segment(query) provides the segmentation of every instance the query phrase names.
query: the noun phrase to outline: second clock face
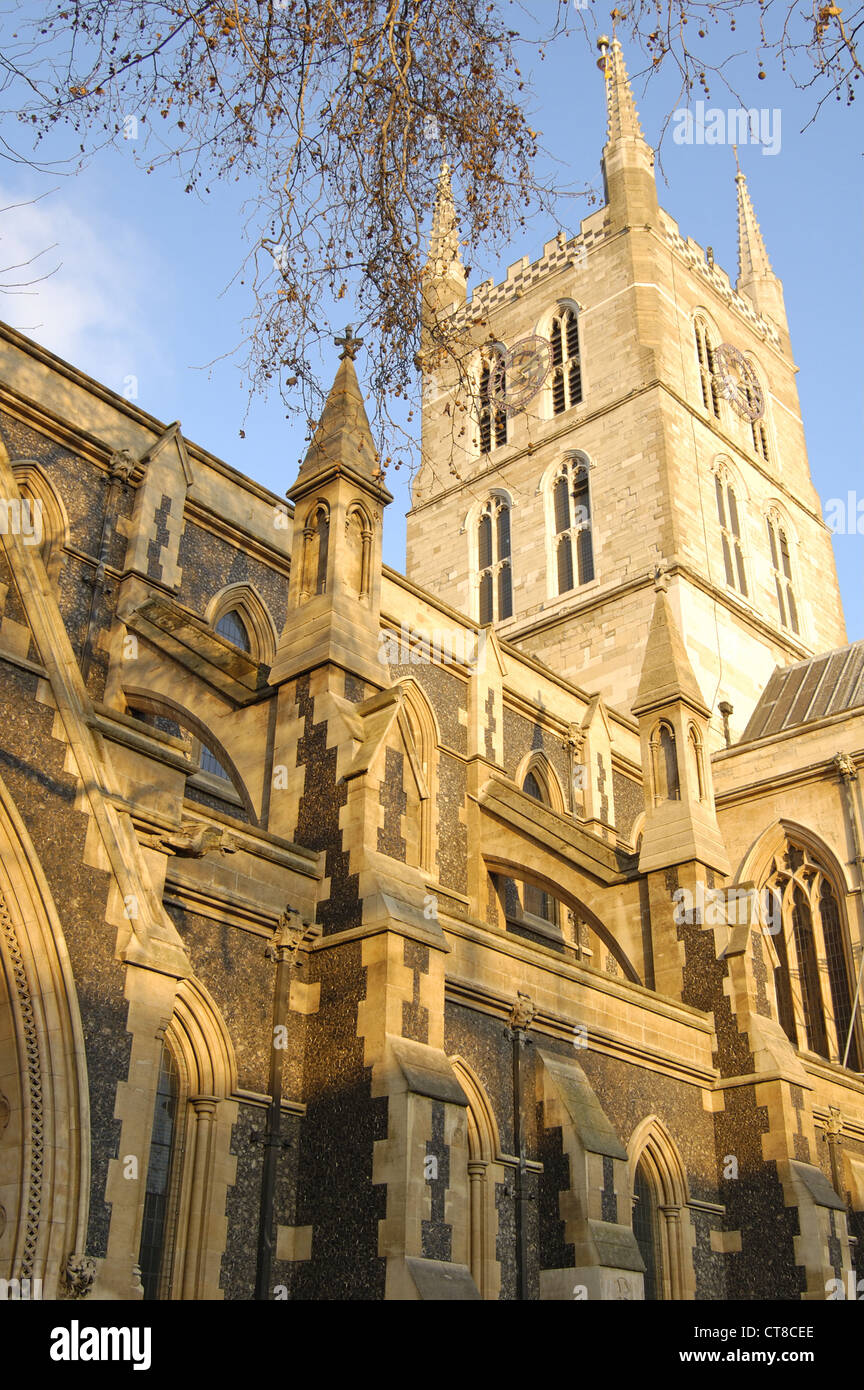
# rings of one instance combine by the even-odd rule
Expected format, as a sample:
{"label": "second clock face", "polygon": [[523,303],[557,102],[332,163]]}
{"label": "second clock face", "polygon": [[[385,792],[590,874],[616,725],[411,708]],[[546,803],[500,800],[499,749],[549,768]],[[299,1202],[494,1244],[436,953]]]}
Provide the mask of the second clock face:
{"label": "second clock face", "polygon": [[738,414],[753,423],[764,416],[765,410],[764,394],[758,377],[752,365],[740,350],[731,343],[722,343],[713,351],[714,375],[721,392],[730,402]]}
{"label": "second clock face", "polygon": [[544,385],[552,365],[552,350],[549,341],[536,335],[518,341],[508,352],[499,355],[489,380],[489,402],[510,415],[522,410]]}

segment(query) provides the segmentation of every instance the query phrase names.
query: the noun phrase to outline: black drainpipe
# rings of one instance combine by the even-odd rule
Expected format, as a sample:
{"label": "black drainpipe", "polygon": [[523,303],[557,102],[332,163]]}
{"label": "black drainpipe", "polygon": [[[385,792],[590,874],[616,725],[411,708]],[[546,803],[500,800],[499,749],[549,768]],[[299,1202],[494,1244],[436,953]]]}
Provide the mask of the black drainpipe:
{"label": "black drainpipe", "polygon": [[269,1101],[266,1130],[252,1137],[264,1146],[259,1216],[255,1301],[271,1300],[271,1280],[274,1252],[273,1229],[275,1189],[279,1154],[284,1146],[281,1137],[281,1112],[284,1047],[277,1046],[277,1029],[286,1027],[291,970],[296,962],[299,949],[320,933],[320,927],[301,920],[299,912],[288,905],[281,915],[272,941],[264,953],[276,963],[272,1023],[269,1044]]}
{"label": "black drainpipe", "polygon": [[525,1159],[522,1126],[522,1062],[523,1048],[526,1044],[526,1034],[536,1011],[534,1003],[529,996],[519,992],[509,1018],[512,1035],[513,1110],[514,1147],[517,1164],[515,1175],[515,1209],[514,1213],[517,1257],[516,1266],[516,1300],[527,1300],[528,1276],[528,1238],[525,1205],[528,1200],[525,1189]]}

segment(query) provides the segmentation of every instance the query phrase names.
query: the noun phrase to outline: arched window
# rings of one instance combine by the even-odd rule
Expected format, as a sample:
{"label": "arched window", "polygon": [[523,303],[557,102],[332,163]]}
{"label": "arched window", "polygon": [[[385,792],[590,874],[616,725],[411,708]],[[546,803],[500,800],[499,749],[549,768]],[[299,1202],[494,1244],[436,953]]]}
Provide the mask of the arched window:
{"label": "arched window", "polygon": [[667,800],[680,800],[680,782],[675,734],[670,724],[662,720],[650,737],[650,745],[655,805]]}
{"label": "arched window", "polygon": [[481,365],[478,406],[479,444],[481,455],[507,443],[507,415],[502,406],[493,403],[492,396],[497,401],[503,400],[506,393],[506,374],[504,369],[502,352],[498,348],[488,350]]}
{"label": "arched window", "polygon": [[779,517],[773,513],[767,519],[767,525],[771,560],[781,625],[799,635],[799,621],[793,583],[790,552],[786,531]]}
{"label": "arched window", "polygon": [[223,615],[216,623],[215,631],[247,653],[251,650],[251,646],[248,632],[237,610],[231,610]]}
{"label": "arched window", "polygon": [[633,1203],[632,1226],[645,1267],[644,1280],[644,1296],[646,1300],[676,1300],[692,1298],[695,1294],[695,1278],[693,1264],[694,1234],[690,1218],[687,1177],[677,1147],[663,1124],[656,1116],[650,1116],[637,1126],[629,1145]]}
{"label": "arched window", "polygon": [[523,784],[523,790],[526,794],[539,801],[544,803],[545,799],[543,792],[537,779],[533,772],[529,772],[526,777]]}
{"label": "arched window", "polygon": [[[438,728],[429,700],[414,680],[402,682],[405,718],[426,790],[426,795],[420,794],[418,821],[418,840],[416,856],[420,868],[431,872],[434,866],[436,842],[435,824],[438,766]],[[413,840],[408,851],[408,863],[414,863],[411,852]]]}
{"label": "arched window", "polygon": [[793,1044],[836,1062],[844,1062],[853,1070],[859,1070],[860,1045],[859,1024],[852,1025],[852,962],[838,894],[828,873],[806,847],[787,839],[784,850],[774,857],[763,889],[766,925],[774,940],[778,963],[773,973],[779,1022]]}
{"label": "arched window", "polygon": [[346,559],[344,576],[345,584],[360,598],[367,598],[370,585],[371,548],[373,532],[369,518],[365,510],[359,504],[355,504],[349,508],[346,524]]}
{"label": "arched window", "polygon": [[193,770],[187,778],[185,789],[186,798],[205,806],[210,806],[235,818],[248,820],[248,811],[235,783],[234,778],[220,755],[213,750],[195,734],[181,729],[181,736],[187,739]]}
{"label": "arched window", "polygon": [[550,335],[552,351],[552,397],[553,413],[557,415],[583,401],[581,360],[577,314],[571,307],[564,307],[553,318]]}
{"label": "arched window", "polygon": [[477,524],[478,610],[480,624],[503,620],[513,615],[511,550],[510,505],[506,499],[494,496],[484,505]]}
{"label": "arched window", "polygon": [[713,347],[709,328],[703,319],[696,319],[694,324],[695,340],[704,409],[720,419],[720,396],[714,374],[715,370]]}
{"label": "arched window", "polygon": [[[557,926],[558,920],[557,902],[547,892],[527,882],[523,886],[523,898],[522,903],[524,911],[551,923]],[[522,790],[529,796],[543,804],[549,805],[549,797],[534,771],[529,771],[524,779]]]}
{"label": "arched window", "polygon": [[702,739],[695,725],[691,724],[688,731],[688,753],[690,761],[691,781],[691,792],[701,801],[705,799],[705,777]]}
{"label": "arched window", "polygon": [[594,579],[594,563],[588,463],[583,460],[565,460],[554,478],[552,494],[554,525],[555,562],[557,573],[557,592],[561,594]]}
{"label": "arched window", "polygon": [[230,781],[230,775],[219,760],[206,745],[201,744],[199,766],[202,771],[226,781]]}
{"label": "arched window", "polygon": [[248,583],[240,582],[228,585],[214,594],[208,603],[205,612],[206,621],[212,625],[214,630],[244,651],[256,662],[270,666],[275,658],[277,631],[266,605],[257,590]]}
{"label": "arched window", "polygon": [[726,582],[729,587],[735,589],[746,597],[748,593],[742,543],[741,527],[738,503],[734,489],[727,473],[722,471],[715,473],[715,490]]}
{"label": "arched window", "polygon": [[[501,1285],[501,1268],[498,1256],[498,1237],[499,1218],[496,1200],[497,1185],[508,1171],[496,1162],[502,1154],[495,1115],[485,1089],[473,1069],[460,1057],[453,1057],[451,1062],[468,1102],[466,1113],[466,1143],[450,1149],[453,1168],[452,1191],[461,1192],[467,1200],[457,1206],[467,1219],[466,1239],[462,1248],[476,1286],[483,1299],[497,1300]],[[461,1217],[455,1215],[453,1261],[459,1260]]]}
{"label": "arched window", "polygon": [[652,1182],[645,1169],[645,1164],[641,1161],[637,1167],[634,1181],[633,1202],[633,1231],[645,1266],[644,1281],[644,1297],[646,1301],[653,1301],[663,1296],[658,1291],[662,1286],[662,1275],[659,1227],[658,1197]]}
{"label": "arched window", "polygon": [[145,1189],[144,1213],[139,1254],[139,1265],[146,1300],[155,1300],[164,1295],[168,1275],[164,1267],[168,1208],[175,1146],[179,1095],[179,1075],[176,1062],[168,1046],[163,1042],[161,1055]]}
{"label": "arched window", "polygon": [[[214,808],[237,819],[254,822],[255,814],[239,774],[232,766],[229,753],[214,753],[207,744],[211,739],[218,750],[219,744],[208,730],[205,735],[207,743],[200,736],[204,726],[186,714],[152,697],[130,692],[126,701],[127,713],[143,723],[180,741],[189,760],[190,769],[184,791],[186,799]],[[175,714],[184,721],[179,724]]]}
{"label": "arched window", "polygon": [[303,598],[325,593],[326,589],[329,545],[329,511],[323,502],[317,504],[309,515],[303,533],[304,539],[301,594]]}
{"label": "arched window", "polygon": [[236,1059],[225,1023],[208,992],[192,976],[179,983],[160,1054],[146,1181],[127,1185],[139,1187],[142,1222],[138,1261],[146,1299],[194,1301],[221,1297],[222,1265],[227,1229],[217,1215],[224,1212],[228,1189],[234,1182],[231,1146],[238,1104],[230,1098],[237,1087]]}
{"label": "arched window", "polygon": [[21,496],[20,512],[12,501],[7,503],[6,523],[12,530],[16,529],[27,538],[29,544],[37,544],[51,582],[56,583],[65,559],[65,548],[68,536],[68,520],[60,497],[37,463],[20,462],[13,464],[13,471]]}

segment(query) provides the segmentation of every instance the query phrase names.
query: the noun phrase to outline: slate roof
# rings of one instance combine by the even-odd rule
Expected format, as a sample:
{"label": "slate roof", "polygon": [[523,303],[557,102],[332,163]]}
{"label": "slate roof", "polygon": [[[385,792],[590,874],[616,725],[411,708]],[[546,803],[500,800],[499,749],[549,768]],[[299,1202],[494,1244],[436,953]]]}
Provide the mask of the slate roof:
{"label": "slate roof", "polygon": [[742,743],[769,736],[834,715],[864,708],[864,639],[832,652],[825,653],[790,666],[775,669],[756,706],[741,739]]}

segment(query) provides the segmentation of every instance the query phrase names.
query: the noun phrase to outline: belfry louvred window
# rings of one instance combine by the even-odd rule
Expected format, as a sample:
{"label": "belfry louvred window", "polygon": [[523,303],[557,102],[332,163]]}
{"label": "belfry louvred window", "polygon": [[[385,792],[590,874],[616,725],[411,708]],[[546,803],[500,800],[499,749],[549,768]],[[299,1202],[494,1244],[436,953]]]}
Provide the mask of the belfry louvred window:
{"label": "belfry louvred window", "polygon": [[[753,446],[756,452],[765,460],[769,461],[769,454],[767,434],[764,417],[751,420],[751,430]],[[751,387],[745,383],[744,388],[748,405],[752,410],[755,405],[755,397]]]}
{"label": "belfry louvred window", "polygon": [[553,319],[551,330],[552,364],[552,397],[553,413],[557,415],[582,401],[583,397],[581,360],[578,321],[575,311],[569,307],[561,310]]}
{"label": "belfry louvred window", "polygon": [[701,319],[696,319],[694,326],[696,348],[703,404],[706,410],[716,418],[720,418],[720,396],[714,374],[715,368],[713,349],[710,332],[706,323]]}
{"label": "belfry louvred window", "polygon": [[491,348],[481,365],[478,401],[479,450],[482,455],[507,443],[507,417],[505,409],[499,403],[506,395],[506,375],[502,363],[502,356],[499,350]]}
{"label": "belfry louvred window", "polygon": [[510,505],[505,498],[493,497],[483,507],[477,525],[478,618],[481,624],[504,620],[513,614],[511,550]]}
{"label": "belfry louvred window", "polygon": [[772,515],[767,518],[767,524],[771,562],[781,624],[797,635],[800,631],[797,604],[794,590],[790,551],[787,534],[779,518]]}
{"label": "belfry louvred window", "polygon": [[774,857],[763,887],[763,910],[765,929],[774,943],[778,963],[774,967],[774,988],[778,1020],[793,1045],[855,1070],[860,1070],[861,1044],[859,1021],[853,1021],[853,962],[842,906],[842,898],[829,872],[810,849],[787,838],[784,849]]}
{"label": "belfry louvred window", "polygon": [[715,476],[715,487],[718,518],[721,530],[721,541],[726,584],[747,598],[748,590],[744,561],[741,523],[737,498],[731,482],[725,473],[719,471]]}
{"label": "belfry louvred window", "polygon": [[583,460],[567,460],[561,466],[554,480],[552,493],[555,560],[557,571],[557,593],[562,594],[594,579],[594,563],[588,463]]}

